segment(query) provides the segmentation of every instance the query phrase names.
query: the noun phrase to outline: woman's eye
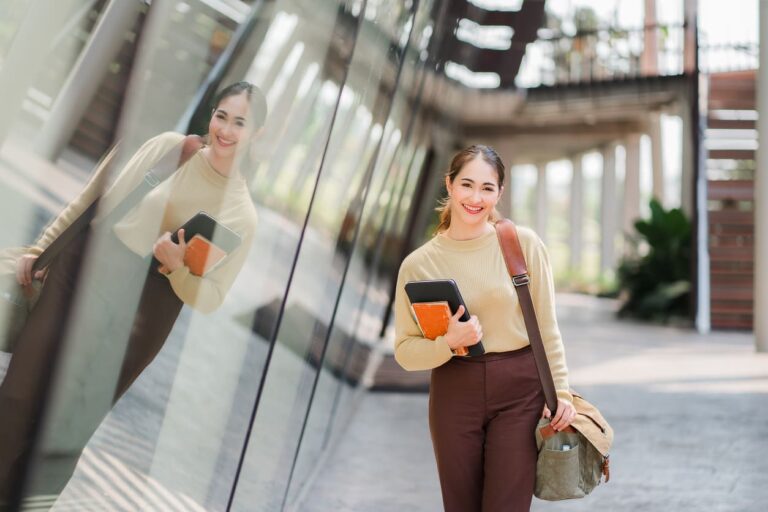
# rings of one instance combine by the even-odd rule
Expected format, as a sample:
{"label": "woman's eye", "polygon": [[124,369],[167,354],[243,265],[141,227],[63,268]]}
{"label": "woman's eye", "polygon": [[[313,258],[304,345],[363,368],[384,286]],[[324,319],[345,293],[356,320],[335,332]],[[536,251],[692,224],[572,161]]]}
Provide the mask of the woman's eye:
{"label": "woman's eye", "polygon": [[464,183],[461,185],[467,188],[471,188],[471,185],[467,183]]}

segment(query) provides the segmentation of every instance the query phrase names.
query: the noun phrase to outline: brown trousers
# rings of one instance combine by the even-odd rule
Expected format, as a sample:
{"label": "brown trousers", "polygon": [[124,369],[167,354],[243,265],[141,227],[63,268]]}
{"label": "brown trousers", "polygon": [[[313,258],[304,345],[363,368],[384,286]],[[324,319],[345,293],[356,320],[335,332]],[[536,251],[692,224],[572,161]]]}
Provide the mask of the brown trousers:
{"label": "brown trousers", "polygon": [[[133,254],[112,235],[100,248],[100,253],[87,261],[94,277],[78,295],[78,315],[69,323],[66,336],[61,326],[67,325],[67,306],[75,299],[76,278],[73,273],[84,247],[85,236],[81,235],[64,249],[51,264],[38,303],[31,313],[18,341],[4,380],[0,386],[0,504],[9,500],[12,493],[18,493],[25,466],[32,456],[36,461],[34,482],[29,490],[37,494],[58,494],[69,480],[87,440],[116,401],[158,353],[171,330],[182,306],[166,277],[147,267],[147,261]],[[33,453],[35,435],[38,430],[56,434],[68,429],[70,433],[66,442],[46,448],[40,447]],[[55,404],[48,398],[44,427],[36,423],[46,396],[46,381],[52,378],[57,392]],[[53,414],[51,408],[57,405],[59,411]]]}
{"label": "brown trousers", "polygon": [[471,358],[455,358],[432,371],[429,407],[430,427],[443,498],[445,512],[529,512],[534,489],[537,454],[534,431],[544,405],[544,398],[531,349],[526,347],[515,351],[489,354]]}

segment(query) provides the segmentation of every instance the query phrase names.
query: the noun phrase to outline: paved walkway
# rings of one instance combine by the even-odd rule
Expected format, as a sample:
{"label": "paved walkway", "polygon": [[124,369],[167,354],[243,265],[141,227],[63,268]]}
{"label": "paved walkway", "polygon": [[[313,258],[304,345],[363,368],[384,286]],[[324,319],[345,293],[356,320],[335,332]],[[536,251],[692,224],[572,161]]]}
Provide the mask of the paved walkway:
{"label": "paved walkway", "polygon": [[[560,297],[560,314],[573,386],[597,404],[615,429],[616,437],[611,455],[612,481],[599,487],[585,500],[551,503],[534,500],[533,511],[708,511],[758,512],[766,510],[768,487],[768,354],[754,354],[752,334],[722,332],[704,336],[688,330],[615,321],[608,302],[568,295]],[[427,395],[374,393],[365,396],[343,437],[312,484],[300,508],[301,512],[334,512],[437,511],[442,509],[426,419]]]}

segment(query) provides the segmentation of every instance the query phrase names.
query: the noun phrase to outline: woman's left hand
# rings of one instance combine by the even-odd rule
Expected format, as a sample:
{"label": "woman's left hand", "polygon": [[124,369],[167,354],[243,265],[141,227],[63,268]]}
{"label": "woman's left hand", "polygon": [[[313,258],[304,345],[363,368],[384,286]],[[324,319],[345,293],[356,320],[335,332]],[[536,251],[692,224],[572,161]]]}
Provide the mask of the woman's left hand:
{"label": "woman's left hand", "polygon": [[[570,425],[576,416],[576,412],[575,408],[571,402],[558,398],[557,410],[554,418],[552,418],[550,424],[556,431],[560,431]],[[545,404],[542,417],[551,418],[552,414],[548,407]]]}
{"label": "woman's left hand", "polygon": [[179,243],[177,244],[172,241],[170,232],[164,233],[155,243],[153,247],[153,255],[160,261],[161,265],[158,270],[162,273],[170,273],[183,266],[184,266],[184,257],[187,246],[185,239],[184,229],[178,230],[178,237]]}

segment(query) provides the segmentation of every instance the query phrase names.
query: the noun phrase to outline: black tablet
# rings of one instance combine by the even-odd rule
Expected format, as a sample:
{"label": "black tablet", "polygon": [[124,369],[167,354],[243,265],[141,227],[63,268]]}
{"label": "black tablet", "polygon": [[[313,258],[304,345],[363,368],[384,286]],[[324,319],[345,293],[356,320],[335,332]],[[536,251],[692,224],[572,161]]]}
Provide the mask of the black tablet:
{"label": "black tablet", "polygon": [[[194,236],[199,235],[218,246],[228,254],[234,251],[241,244],[241,236],[229,228],[218,222],[211,216],[204,211],[200,211],[179,228],[185,230],[185,239],[188,243]],[[172,241],[178,244],[178,229],[171,235]]]}
{"label": "black tablet", "polygon": [[[443,301],[447,301],[453,314],[458,310],[459,305],[464,305],[464,312],[459,321],[468,321],[470,318],[470,314],[462,298],[457,285],[453,279],[439,279],[437,280],[410,281],[405,284],[405,291],[411,303]],[[478,356],[485,353],[481,340],[477,344],[467,347],[469,351],[469,356]]]}

